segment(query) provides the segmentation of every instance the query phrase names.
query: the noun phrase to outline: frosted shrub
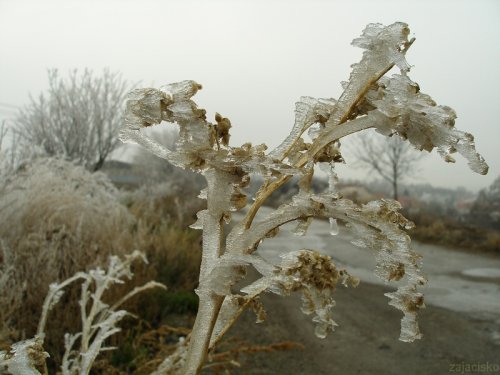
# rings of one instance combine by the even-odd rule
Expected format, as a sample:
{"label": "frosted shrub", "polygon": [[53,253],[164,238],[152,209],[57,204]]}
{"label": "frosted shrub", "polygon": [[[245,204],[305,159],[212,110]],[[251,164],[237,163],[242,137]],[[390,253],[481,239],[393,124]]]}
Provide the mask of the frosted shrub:
{"label": "frosted shrub", "polygon": [[[0,341],[5,342],[26,335],[31,336],[36,331],[36,321],[41,311],[43,299],[50,283],[56,280],[64,280],[79,271],[84,271],[96,266],[105,264],[110,254],[120,255],[130,252],[134,242],[130,230],[137,221],[119,201],[117,191],[103,173],[89,173],[85,168],[66,161],[48,158],[33,160],[7,175],[0,183],[0,306]],[[65,323],[72,317],[66,316]]]}
{"label": "frosted shrub", "polygon": [[[238,147],[229,146],[231,121],[217,113],[214,122],[207,121],[205,110],[198,108],[192,98],[202,86],[192,80],[167,85],[159,89],[150,88],[134,90],[129,94],[125,119],[120,135],[122,141],[140,144],[156,155],[179,167],[196,171],[206,178],[208,186],[199,196],[207,200],[207,209],[199,212],[194,228],[203,230],[203,250],[198,289],[199,309],[191,335],[172,356],[165,360],[156,373],[198,374],[208,354],[245,308],[256,305],[258,296],[268,291],[282,295],[295,291],[302,293],[304,313],[313,315],[317,337],[324,337],[336,326],[332,312],[334,304],[333,293],[338,283],[355,286],[359,281],[344,270],[339,270],[330,258],[310,249],[283,249],[282,264],[271,264],[259,255],[257,249],[261,242],[276,235],[282,224],[297,222],[296,234],[303,236],[314,217],[330,220],[333,235],[337,233],[339,220],[345,224],[345,231],[352,232],[355,245],[375,250],[377,276],[386,281],[402,281],[396,291],[386,294],[392,306],[403,312],[400,340],[412,341],[421,337],[416,318],[418,310],[424,306],[423,296],[417,288],[426,282],[419,269],[419,256],[411,250],[410,240],[404,231],[413,225],[399,213],[401,206],[396,200],[377,200],[361,206],[341,197],[336,190],[335,164],[343,162],[340,147],[340,139],[372,127],[383,135],[403,138],[419,150],[432,151],[435,147],[445,162],[454,162],[452,154],[457,152],[466,158],[471,169],[484,175],[488,168],[482,157],[476,152],[472,135],[454,129],[455,112],[450,107],[438,105],[408,77],[410,67],[404,56],[414,39],[408,40],[409,30],[405,23],[395,23],[389,26],[370,23],[352,45],[365,49],[361,61],[354,65],[348,82],[343,83],[343,93],[337,100],[302,97],[296,105],[295,122],[289,135],[277,148],[268,152],[266,146],[247,143]],[[294,176],[299,178],[299,191],[289,202],[281,204],[272,214],[255,216],[272,193]],[[164,122],[179,124],[180,135],[175,148],[169,149],[144,134],[143,129]],[[227,234],[225,224],[232,221],[232,213],[247,207],[247,198],[243,189],[250,183],[250,173],[261,175],[264,181],[241,221],[235,223]],[[310,187],[316,164],[329,173],[330,183],[326,192],[315,194]],[[245,269],[251,265],[263,276],[238,292],[233,292],[233,286],[245,276]],[[394,66],[400,73],[387,75]]]}

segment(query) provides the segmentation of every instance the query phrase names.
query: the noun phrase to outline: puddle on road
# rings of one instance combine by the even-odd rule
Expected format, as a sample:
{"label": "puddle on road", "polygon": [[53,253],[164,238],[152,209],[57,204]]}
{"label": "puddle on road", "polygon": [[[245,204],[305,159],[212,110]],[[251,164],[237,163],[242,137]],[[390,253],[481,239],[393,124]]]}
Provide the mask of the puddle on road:
{"label": "puddle on road", "polygon": [[500,280],[500,269],[498,268],[474,268],[472,269],[467,269],[462,271],[462,275],[466,276],[482,278],[493,279],[499,278]]}

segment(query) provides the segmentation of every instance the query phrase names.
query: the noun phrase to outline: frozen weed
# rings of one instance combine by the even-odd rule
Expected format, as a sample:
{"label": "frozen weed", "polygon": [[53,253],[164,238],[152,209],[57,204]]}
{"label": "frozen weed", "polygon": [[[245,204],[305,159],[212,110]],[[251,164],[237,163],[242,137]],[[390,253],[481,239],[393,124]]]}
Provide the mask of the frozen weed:
{"label": "frozen weed", "polygon": [[[375,249],[377,264],[375,274],[386,281],[401,280],[406,282],[393,293],[387,293],[391,304],[403,312],[400,340],[412,341],[421,337],[416,318],[418,310],[424,306],[423,296],[417,289],[426,282],[419,269],[419,256],[411,250],[410,239],[403,230],[414,226],[399,213],[401,206],[397,201],[381,200],[359,205],[341,197],[336,190],[335,164],[343,161],[339,140],[349,135],[371,128],[384,135],[399,137],[420,150],[431,151],[435,148],[446,162],[454,162],[452,154],[457,152],[467,159],[470,169],[481,174],[487,173],[488,166],[475,149],[473,137],[454,128],[455,113],[450,107],[438,105],[408,77],[410,67],[404,55],[415,39],[408,39],[410,31],[406,24],[398,22],[391,25],[369,24],[361,36],[353,41],[353,45],[365,49],[361,61],[354,65],[348,82],[343,83],[344,92],[337,100],[302,97],[296,105],[295,122],[289,135],[276,149],[266,152],[267,146],[247,143],[239,147],[229,146],[231,120],[217,113],[214,122],[208,122],[204,111],[191,99],[202,86],[192,80],[166,85],[159,90],[152,88],[134,90],[129,94],[124,124],[120,133],[121,141],[139,144],[176,166],[200,173],[206,178],[208,186],[199,196],[207,200],[207,209],[199,212],[194,228],[203,230],[203,252],[197,292],[200,302],[197,318],[189,339],[178,346],[178,350],[164,361],[155,374],[177,373],[199,374],[209,352],[245,308],[263,292],[270,291],[280,294],[302,291],[305,313],[313,313],[317,337],[323,337],[336,326],[331,312],[334,305],[332,294],[339,280],[346,284],[356,285],[358,281],[344,270],[338,270],[330,258],[308,249],[284,253],[282,264],[272,265],[258,255],[257,248],[264,239],[274,236],[282,225],[289,222],[297,222],[297,235],[304,235],[313,217],[329,218],[333,235],[338,232],[337,220],[344,221],[347,230],[353,232],[355,245]],[[266,217],[255,218],[258,210],[274,192],[295,176],[299,179],[298,193]],[[163,122],[176,123],[180,129],[178,142],[170,149],[144,134],[143,129]],[[248,205],[243,189],[250,183],[250,174],[260,175],[265,179],[242,221],[235,224],[227,234],[224,225],[232,220],[232,213]],[[313,193],[311,183],[316,163],[331,175],[329,187],[324,193]],[[251,265],[261,273],[261,278],[238,293],[231,291],[235,284],[245,276],[245,269]],[[399,68],[399,73],[387,75],[392,68]]]}

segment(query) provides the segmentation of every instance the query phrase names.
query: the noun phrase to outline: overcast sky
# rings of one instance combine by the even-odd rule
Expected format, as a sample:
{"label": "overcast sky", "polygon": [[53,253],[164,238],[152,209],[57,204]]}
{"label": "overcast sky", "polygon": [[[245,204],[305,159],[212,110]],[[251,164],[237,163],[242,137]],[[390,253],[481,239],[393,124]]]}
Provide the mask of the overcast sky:
{"label": "overcast sky", "polygon": [[[461,157],[455,165],[443,163],[435,152],[423,160],[419,177],[412,180],[450,187],[463,186],[475,190],[488,186],[500,173],[500,124],[498,112],[500,104],[500,0],[369,1],[162,1],[130,0],[44,1],[0,0],[0,120],[12,118],[16,107],[27,103],[29,94],[37,95],[47,87],[47,68],[59,68],[63,74],[72,68],[100,70],[106,67],[121,72],[126,79],[147,86],[156,86],[191,78],[205,86],[194,99],[212,118],[216,111],[231,119],[233,124],[231,144],[238,145],[248,141],[276,146],[288,133],[293,123],[295,102],[300,96],[337,97],[341,94],[340,82],[348,78],[351,64],[360,60],[361,50],[350,45],[351,40],[359,35],[367,23],[378,22],[385,24],[401,21],[408,23],[416,41],[406,56],[412,67],[410,77],[420,85],[422,92],[429,94],[439,103],[451,106],[459,114],[455,127],[475,134],[477,148],[491,166],[488,176],[476,175],[469,170]],[[363,172],[342,167],[339,176],[363,178]]]}

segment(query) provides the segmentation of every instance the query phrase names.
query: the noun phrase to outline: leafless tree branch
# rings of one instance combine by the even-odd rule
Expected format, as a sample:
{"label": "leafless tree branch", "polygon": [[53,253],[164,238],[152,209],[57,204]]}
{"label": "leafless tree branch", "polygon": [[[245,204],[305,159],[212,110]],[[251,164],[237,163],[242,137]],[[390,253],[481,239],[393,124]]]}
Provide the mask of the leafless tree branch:
{"label": "leafless tree branch", "polygon": [[387,182],[391,184],[394,199],[398,201],[399,195],[399,188],[401,181],[415,173],[418,163],[424,155],[416,150],[407,142],[395,135],[389,138],[379,136],[374,132],[369,133],[359,134],[350,149],[359,167],[375,173]]}

